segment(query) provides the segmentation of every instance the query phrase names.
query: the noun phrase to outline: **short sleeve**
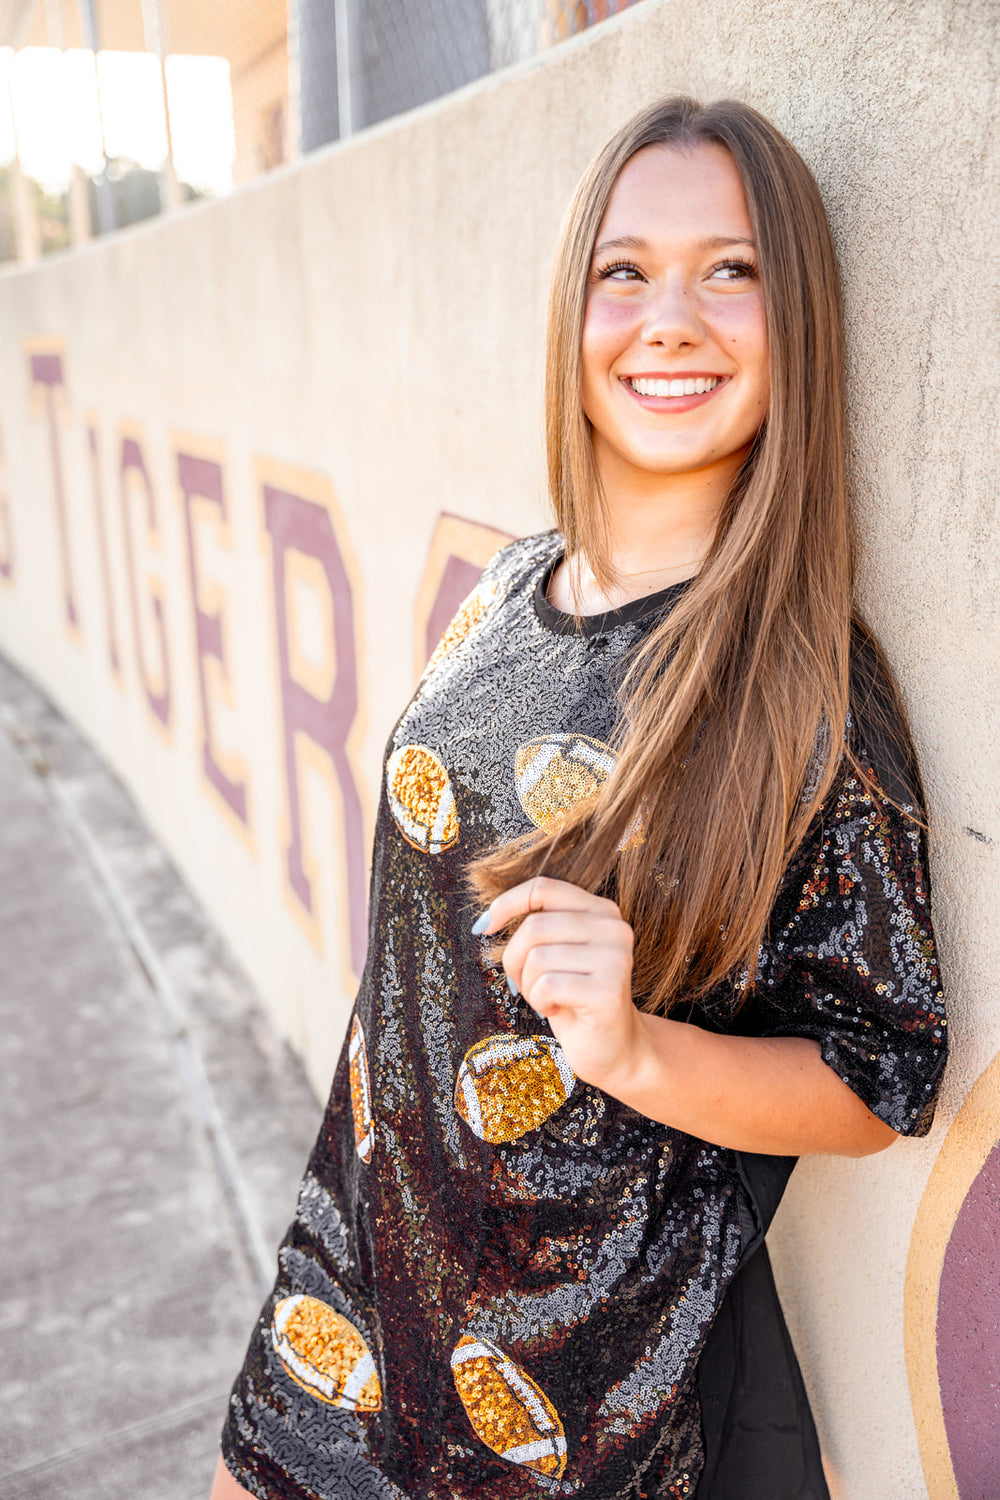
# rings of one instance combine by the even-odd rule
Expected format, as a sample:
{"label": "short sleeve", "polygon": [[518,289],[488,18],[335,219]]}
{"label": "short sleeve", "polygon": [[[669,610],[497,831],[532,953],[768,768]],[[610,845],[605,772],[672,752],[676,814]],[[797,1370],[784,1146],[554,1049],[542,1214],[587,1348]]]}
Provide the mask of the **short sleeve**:
{"label": "short sleeve", "polygon": [[856,701],[849,730],[864,776],[847,766],[789,869],[773,913],[768,940],[762,953],[753,1007],[757,1034],[806,1036],[819,1041],[823,1058],[876,1115],[901,1134],[922,1135],[929,1131],[947,1052],[945,1008],[931,921],[929,878],[919,810],[919,779],[905,726],[892,724],[891,695],[879,695],[880,709],[871,731]]}

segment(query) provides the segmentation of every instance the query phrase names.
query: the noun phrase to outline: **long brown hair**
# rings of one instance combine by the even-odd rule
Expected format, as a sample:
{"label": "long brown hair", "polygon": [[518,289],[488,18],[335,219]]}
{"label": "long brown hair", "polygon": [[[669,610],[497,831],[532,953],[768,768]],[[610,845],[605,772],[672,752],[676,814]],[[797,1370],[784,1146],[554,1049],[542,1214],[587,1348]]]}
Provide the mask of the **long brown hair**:
{"label": "long brown hair", "polygon": [[837,772],[847,711],[854,550],[846,486],[841,289],[832,238],[817,184],[797,152],[771,123],[745,104],[725,99],[705,106],[675,97],[642,112],[616,134],[587,169],[569,210],[555,258],[548,327],[546,401],[549,490],[568,559],[581,555],[605,587],[615,578],[608,552],[608,523],[581,394],[581,346],[586,290],[595,238],[620,171],[635,153],[654,144],[689,150],[708,142],[728,149],[742,178],[758,253],[770,348],[770,399],[766,420],[726,500],[711,550],[684,594],[636,651],[624,684],[616,769],[597,797],[574,808],[563,820],[489,853],[470,866],[470,879],[484,900],[540,872],[613,894],[635,934],[634,991],[643,1008],[665,1012],[678,998],[697,999],[728,979],[751,980],[781,877]]}

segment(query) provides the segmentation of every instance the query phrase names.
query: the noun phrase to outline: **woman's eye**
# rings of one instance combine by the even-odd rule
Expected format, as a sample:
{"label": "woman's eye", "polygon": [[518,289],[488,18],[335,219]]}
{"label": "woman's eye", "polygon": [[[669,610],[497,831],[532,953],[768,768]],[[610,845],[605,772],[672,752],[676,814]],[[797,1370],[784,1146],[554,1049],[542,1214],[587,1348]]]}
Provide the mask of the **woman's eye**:
{"label": "woman's eye", "polygon": [[732,281],[752,279],[757,278],[757,268],[752,262],[738,260],[729,260],[714,267],[711,273],[711,278],[726,281]]}
{"label": "woman's eye", "polygon": [[633,263],[623,261],[613,263],[598,269],[597,274],[598,280],[607,280],[624,281],[638,279],[642,279],[642,271]]}

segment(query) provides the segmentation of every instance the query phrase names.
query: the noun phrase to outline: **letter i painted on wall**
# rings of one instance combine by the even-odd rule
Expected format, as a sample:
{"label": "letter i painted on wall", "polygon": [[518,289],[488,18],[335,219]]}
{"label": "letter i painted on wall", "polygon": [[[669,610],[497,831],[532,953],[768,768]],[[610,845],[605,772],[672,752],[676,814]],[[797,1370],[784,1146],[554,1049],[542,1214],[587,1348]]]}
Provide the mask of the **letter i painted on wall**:
{"label": "letter i painted on wall", "polygon": [[5,477],[6,461],[2,435],[0,432],[0,579],[9,584],[13,582],[14,574],[14,553],[9,501]]}
{"label": "letter i painted on wall", "polygon": [[[309,742],[323,751],[333,768],[342,812],[342,846],[344,855],[349,957],[355,975],[362,973],[366,944],[366,864],[362,806],[348,745],[356,724],[359,700],[354,602],[350,578],[332,518],[335,508],[331,487],[321,476],[258,462],[265,526],[270,541],[283,727],[283,741],[289,826],[286,874],[295,899],[315,929],[318,913],[304,840],[299,753]],[[331,611],[328,668],[319,667],[304,657],[296,624],[297,590],[326,595]]]}
{"label": "letter i painted on wall", "polygon": [[91,467],[94,517],[104,596],[107,643],[111,668],[116,677],[121,679],[121,660],[118,647],[107,536],[107,528],[104,510],[100,468],[97,417],[89,412],[85,418]]}
{"label": "letter i painted on wall", "polygon": [[133,491],[137,497],[144,512],[144,532],[147,543],[155,544],[158,538],[154,493],[138,430],[123,428],[121,441],[120,484],[124,546],[136,658],[148,705],[155,719],[165,728],[169,728],[171,708],[171,679],[169,654],[165,624],[162,584],[149,580],[149,604],[158,645],[159,673],[154,677],[150,656],[144,642],[143,615],[140,602],[133,517]]}
{"label": "letter i painted on wall", "polygon": [[60,344],[33,339],[26,344],[35,411],[41,406],[46,414],[51,460],[52,483],[60,551],[63,603],[66,621],[75,636],[79,630],[79,616],[72,569],[67,508],[60,436],[60,415],[65,412],[66,392],[63,351]]}
{"label": "letter i painted on wall", "polygon": [[227,807],[243,825],[248,825],[247,776],[231,764],[232,774],[223,767],[213,739],[209,671],[214,666],[214,675],[228,685],[229,679],[225,650],[222,600],[217,590],[211,601],[215,608],[208,607],[199,573],[196,537],[198,512],[205,514],[209,507],[221,531],[227,534],[227,516],[221,462],[175,449],[177,476],[185,517],[187,562],[194,618],[197,670],[202,722],[202,768],[205,776]]}

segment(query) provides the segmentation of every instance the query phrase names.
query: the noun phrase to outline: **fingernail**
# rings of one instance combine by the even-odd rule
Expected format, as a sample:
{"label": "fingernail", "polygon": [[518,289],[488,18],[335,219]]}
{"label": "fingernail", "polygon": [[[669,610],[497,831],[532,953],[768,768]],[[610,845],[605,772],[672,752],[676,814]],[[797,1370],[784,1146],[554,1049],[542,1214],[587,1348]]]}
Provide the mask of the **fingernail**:
{"label": "fingernail", "polygon": [[520,993],[518,988],[513,979],[507,974],[507,981],[510,992],[513,997],[518,998]]}
{"label": "fingernail", "polygon": [[477,919],[473,925],[471,931],[474,936],[479,936],[483,934],[489,924],[490,918],[490,910],[488,907]]}

